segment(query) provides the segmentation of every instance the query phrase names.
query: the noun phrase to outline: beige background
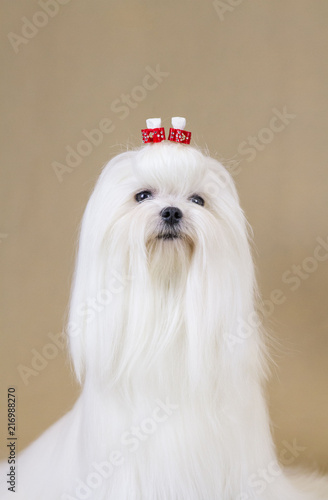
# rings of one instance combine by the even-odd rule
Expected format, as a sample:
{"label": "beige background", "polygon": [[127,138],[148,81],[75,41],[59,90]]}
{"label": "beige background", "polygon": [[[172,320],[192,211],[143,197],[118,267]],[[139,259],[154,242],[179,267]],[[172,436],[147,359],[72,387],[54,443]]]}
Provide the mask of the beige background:
{"label": "beige background", "polygon": [[[167,131],[172,114],[186,116],[195,143],[210,150],[212,155],[239,163],[238,175],[234,172],[243,207],[254,230],[258,276],[264,298],[268,299],[273,289],[281,289],[286,301],[275,306],[268,325],[280,344],[275,353],[276,366],[268,390],[275,440],[280,449],[296,440],[304,449],[296,461],[308,465],[318,465],[324,470],[328,468],[328,434],[327,430],[328,330],[327,293],[328,261],[316,262],[306,259],[312,256],[319,236],[327,242],[327,151],[328,1],[302,0],[222,0],[228,9],[220,14],[211,1],[135,1],[75,0],[53,8],[52,18],[38,14],[42,9],[36,1],[3,0],[2,7],[1,65],[2,69],[2,163],[0,245],[2,279],[1,382],[1,445],[6,437],[6,388],[15,385],[17,391],[19,448],[23,447],[59,417],[73,404],[77,391],[64,352],[59,352],[38,375],[31,375],[26,386],[17,372],[20,364],[31,368],[33,348],[40,352],[50,341],[48,334],[61,332],[68,300],[78,225],[91,190],[103,164],[128,144],[140,145],[140,131],[148,117],[161,116]],[[96,128],[104,117],[110,119],[115,128],[59,183],[52,166],[54,161],[65,163],[68,145],[75,149],[84,138],[83,131]],[[282,281],[282,275],[296,265],[311,266],[318,268],[301,279],[297,291]],[[275,109],[282,112],[284,108],[295,117],[278,132],[263,131],[270,123]],[[140,89],[148,67],[155,68],[167,73],[153,90]],[[249,137],[259,135],[261,149],[253,159],[242,151]],[[132,96],[126,119],[115,108],[127,93]],[[44,26],[26,33],[24,17]],[[11,43],[7,35],[11,32],[21,36],[22,30],[31,37]]]}

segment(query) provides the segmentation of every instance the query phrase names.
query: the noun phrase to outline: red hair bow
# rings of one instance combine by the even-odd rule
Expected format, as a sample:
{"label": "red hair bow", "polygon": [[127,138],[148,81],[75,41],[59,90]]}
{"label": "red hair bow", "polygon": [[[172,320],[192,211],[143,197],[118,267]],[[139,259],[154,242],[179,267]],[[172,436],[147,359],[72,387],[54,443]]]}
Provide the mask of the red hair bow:
{"label": "red hair bow", "polygon": [[154,119],[150,119],[146,120],[147,125],[147,129],[142,129],[142,135],[143,141],[144,143],[159,142],[165,140],[165,131],[163,127],[161,127],[161,119],[159,118],[152,118]]}
{"label": "red hair bow", "polygon": [[190,144],[191,134],[192,133],[184,130],[186,123],[186,122],[185,118],[181,117],[175,117],[173,118],[172,119],[172,128],[170,128],[170,130],[168,140],[172,141],[186,144]]}
{"label": "red hair bow", "polygon": [[[161,118],[154,118],[146,120],[147,125],[147,129],[142,129],[142,138],[144,143],[161,142],[165,139],[165,131],[163,127],[161,127]],[[191,132],[185,131],[186,120],[182,117],[172,117],[172,126],[170,129],[168,140],[179,143],[190,144],[191,136]]]}

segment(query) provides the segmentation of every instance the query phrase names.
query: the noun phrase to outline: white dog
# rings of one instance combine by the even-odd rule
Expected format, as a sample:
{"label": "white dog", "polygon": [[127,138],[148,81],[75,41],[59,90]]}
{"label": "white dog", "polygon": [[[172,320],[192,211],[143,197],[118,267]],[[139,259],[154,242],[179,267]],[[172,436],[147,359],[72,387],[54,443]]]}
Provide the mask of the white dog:
{"label": "white dog", "polygon": [[[278,465],[272,440],[268,413],[263,393],[263,384],[268,374],[265,338],[256,309],[257,292],[245,218],[231,177],[221,164],[188,145],[174,142],[160,142],[121,154],[110,161],[103,171],[90,199],[83,218],[71,303],[68,329],[70,351],[76,375],[83,384],[81,396],[71,411],[47,431],[20,455],[17,464],[17,492],[8,492],[4,479],[8,465],[2,470],[2,499],[34,500],[328,500],[328,485],[325,478],[295,476]],[[239,332],[244,324],[251,328],[251,334],[243,337]],[[281,459],[285,464],[293,458],[289,448]]]}

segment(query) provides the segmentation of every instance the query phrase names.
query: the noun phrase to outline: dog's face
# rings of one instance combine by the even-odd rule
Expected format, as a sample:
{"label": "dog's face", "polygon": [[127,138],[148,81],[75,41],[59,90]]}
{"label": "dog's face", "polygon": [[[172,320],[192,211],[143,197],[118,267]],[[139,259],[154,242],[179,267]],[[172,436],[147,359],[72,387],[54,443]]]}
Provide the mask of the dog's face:
{"label": "dog's face", "polygon": [[145,241],[148,248],[161,248],[168,253],[178,246],[184,245],[192,250],[197,238],[197,220],[200,225],[200,219],[205,217],[205,206],[206,186],[204,182],[204,163],[201,155],[197,159],[191,157],[186,161],[186,150],[181,146],[174,146],[162,144],[157,147],[146,150],[137,158],[135,169],[136,192],[134,198],[137,205],[133,210],[132,217],[138,217],[142,214],[146,221]]}
{"label": "dog's face", "polygon": [[127,248],[130,257],[137,253],[147,259],[150,266],[155,259],[158,266],[163,266],[170,260],[190,259],[197,252],[203,254],[203,260],[208,257],[208,253],[216,250],[217,254],[231,253],[239,232],[244,233],[243,219],[234,185],[227,171],[216,161],[188,146],[172,143],[162,143],[144,147],[139,150],[121,155],[110,162],[104,171],[93,196],[97,211],[92,225],[97,231],[95,238],[103,237],[106,242],[106,248],[121,254]]}
{"label": "dog's face", "polygon": [[[177,205],[173,200],[170,202],[175,204],[167,206],[160,210],[158,220],[157,226],[154,232],[154,238],[157,239],[170,240],[187,238],[188,230],[188,221],[185,225],[186,216]],[[156,192],[149,190],[143,190],[135,195],[135,199],[139,203],[156,198]],[[193,194],[187,199],[190,201],[200,206],[204,206],[205,203],[203,198],[197,194]]]}
{"label": "dog's face", "polygon": [[[144,345],[152,346],[144,358],[155,359],[155,352],[164,352],[179,333],[189,339],[191,352],[199,352],[200,331],[214,342],[214,331],[229,329],[240,313],[241,308],[247,308],[252,299],[253,273],[245,221],[231,177],[221,164],[188,145],[164,142],[145,146],[138,150],[123,153],[110,161],[103,171],[88,204],[83,220],[70,318],[80,337],[72,340],[71,347],[78,372],[84,356],[92,365],[107,366],[121,359],[120,371],[141,353]],[[85,317],[85,304],[97,297],[101,289],[105,296],[109,291],[113,296],[105,307],[99,307],[100,312],[93,323]],[[112,292],[113,276],[123,284],[119,293]],[[99,345],[94,342],[97,334]]]}

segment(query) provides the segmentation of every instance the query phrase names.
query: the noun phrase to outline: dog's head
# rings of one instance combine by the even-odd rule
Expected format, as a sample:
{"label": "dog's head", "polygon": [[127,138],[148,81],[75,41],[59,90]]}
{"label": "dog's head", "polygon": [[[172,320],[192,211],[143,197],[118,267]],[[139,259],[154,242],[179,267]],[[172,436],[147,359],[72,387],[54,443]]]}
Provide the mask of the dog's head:
{"label": "dog's head", "polygon": [[230,176],[221,164],[191,147],[174,143],[160,143],[122,154],[113,159],[105,168],[92,195],[85,217],[88,221],[88,232],[93,241],[101,240],[109,252],[128,253],[130,259],[136,254],[145,258],[150,266],[152,257],[156,258],[156,253],[160,252],[163,256],[162,267],[170,254],[179,254],[181,259],[189,258],[195,251],[208,253],[214,246],[219,254],[232,251],[232,246],[240,244],[239,238],[245,236],[244,220],[234,185]]}
{"label": "dog's head", "polygon": [[[253,268],[247,238],[246,223],[231,176],[220,163],[189,146],[162,142],[124,153],[112,159],[104,169],[90,199],[83,219],[70,316],[71,349],[77,372],[81,371],[93,351],[93,363],[99,363],[99,356],[105,356],[105,365],[110,369],[119,358],[126,361],[138,351],[140,355],[147,342],[154,342],[154,332],[161,332],[161,339],[165,338],[169,346],[175,331],[184,329],[188,338],[200,336],[196,330],[202,327],[204,338],[220,328],[230,328],[229,321],[241,314],[242,308],[249,308],[253,292]],[[124,352],[123,343],[129,346]]]}

